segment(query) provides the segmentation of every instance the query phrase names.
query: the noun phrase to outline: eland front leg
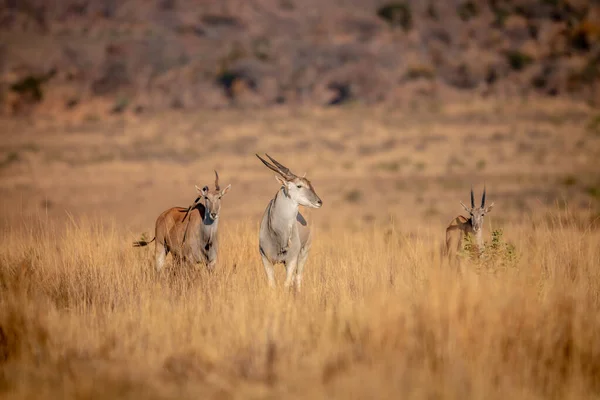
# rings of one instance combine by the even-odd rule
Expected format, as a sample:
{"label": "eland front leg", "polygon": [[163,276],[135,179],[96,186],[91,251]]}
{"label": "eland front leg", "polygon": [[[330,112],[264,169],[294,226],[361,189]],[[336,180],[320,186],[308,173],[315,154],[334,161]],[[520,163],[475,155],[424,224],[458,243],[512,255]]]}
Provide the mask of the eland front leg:
{"label": "eland front leg", "polygon": [[273,288],[275,286],[274,273],[274,269],[272,264],[266,256],[262,251],[262,248],[261,251],[261,256],[263,264],[268,281],[269,287]]}
{"label": "eland front leg", "polygon": [[302,280],[304,267],[306,262],[308,258],[309,251],[309,247],[303,247],[300,251],[298,258],[297,268],[296,272],[295,281],[295,286],[297,291],[300,291],[301,289]]}
{"label": "eland front leg", "polygon": [[295,275],[298,262],[297,259],[292,259],[287,262],[286,263],[286,278],[284,284],[284,288],[289,288],[294,282]]}

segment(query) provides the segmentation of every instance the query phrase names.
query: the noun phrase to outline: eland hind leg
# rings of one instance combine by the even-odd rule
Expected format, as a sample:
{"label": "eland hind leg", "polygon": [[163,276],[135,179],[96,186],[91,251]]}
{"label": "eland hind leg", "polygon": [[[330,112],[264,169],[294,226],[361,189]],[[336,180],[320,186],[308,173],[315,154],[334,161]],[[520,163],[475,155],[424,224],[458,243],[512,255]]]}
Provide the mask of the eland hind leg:
{"label": "eland hind leg", "polygon": [[169,251],[167,247],[164,242],[159,242],[157,239],[155,247],[155,268],[156,272],[160,272],[163,268],[166,260],[166,256],[168,255]]}

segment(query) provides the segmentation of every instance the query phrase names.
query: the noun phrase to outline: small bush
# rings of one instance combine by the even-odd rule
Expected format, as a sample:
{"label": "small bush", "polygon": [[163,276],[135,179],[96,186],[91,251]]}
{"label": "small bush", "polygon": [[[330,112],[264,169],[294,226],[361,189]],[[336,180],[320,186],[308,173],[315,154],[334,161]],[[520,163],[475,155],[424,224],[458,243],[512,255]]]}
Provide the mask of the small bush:
{"label": "small bush", "polygon": [[348,192],[345,197],[346,201],[350,202],[351,203],[357,203],[361,200],[362,196],[362,194],[359,190],[355,189]]}
{"label": "small bush", "polygon": [[578,25],[573,28],[569,34],[569,39],[572,47],[578,50],[583,51],[590,51],[593,45],[598,43],[600,39],[600,25],[590,21],[584,21]]}
{"label": "small bush", "polygon": [[270,46],[271,48],[270,41],[266,38],[258,38],[252,41],[252,49],[254,57],[261,61],[268,61],[271,57],[270,52]]}
{"label": "small bush", "polygon": [[288,11],[292,11],[296,9],[296,7],[293,1],[289,0],[280,0],[279,3],[280,8],[283,10]]}
{"label": "small bush", "polygon": [[479,11],[477,5],[472,1],[466,1],[460,4],[459,4],[457,8],[457,12],[459,16],[463,21],[467,21],[476,16],[477,16]]}
{"label": "small bush", "polygon": [[405,31],[409,31],[412,27],[413,22],[412,13],[409,5],[405,3],[389,3],[377,9],[377,15],[381,18],[388,22],[392,26],[398,26],[402,27]]}
{"label": "small bush", "polygon": [[510,14],[510,12],[504,8],[500,7],[493,7],[493,11],[495,18],[493,25],[496,27],[500,28],[504,27],[506,21]]}
{"label": "small bush", "polygon": [[471,234],[467,234],[464,238],[463,242],[463,246],[460,250],[458,254],[461,259],[465,260],[476,261],[478,258],[478,256],[482,249],[479,249],[475,242],[474,243],[474,238]]}
{"label": "small bush", "polygon": [[421,65],[409,67],[403,77],[408,80],[414,80],[422,78],[427,80],[431,80],[435,78],[435,71],[431,68],[427,66]]}
{"label": "small bush", "polygon": [[459,256],[463,259],[468,260],[475,263],[479,269],[485,269],[491,271],[495,271],[516,266],[518,259],[516,249],[514,245],[505,241],[502,230],[493,230],[491,241],[483,243],[483,248],[479,249],[475,243],[472,235],[467,235],[463,243],[463,249],[459,252]]}
{"label": "small bush", "polygon": [[7,156],[2,160],[0,160],[0,168],[3,168],[21,160],[21,156],[17,152],[11,151],[13,152],[9,152]]}
{"label": "small bush", "polygon": [[433,3],[429,3],[429,4],[426,11],[428,17],[436,21],[439,19],[439,16],[434,4]]}
{"label": "small bush", "polygon": [[597,136],[600,136],[600,114],[597,114],[589,120],[588,124],[587,122],[586,130],[590,133]]}
{"label": "small bush", "polygon": [[543,73],[539,73],[532,77],[531,82],[532,86],[536,88],[537,89],[542,89],[546,87],[548,83],[547,75]]}
{"label": "small bush", "polygon": [[494,230],[492,233],[492,238],[490,243],[485,243],[485,258],[489,263],[492,262],[494,267],[510,267],[516,265],[517,257],[516,249],[514,245],[505,241],[503,237],[503,230]]}
{"label": "small bush", "polygon": [[590,196],[595,199],[600,199],[600,186],[590,186],[586,188],[586,193]]}
{"label": "small bush", "polygon": [[19,94],[20,95],[29,97],[33,102],[40,102],[43,98],[43,94],[42,85],[44,84],[56,74],[56,70],[52,70],[48,73],[43,75],[29,75],[21,79],[14,83],[10,86],[10,90]]}
{"label": "small bush", "polygon": [[111,109],[111,113],[116,114],[121,113],[125,111],[129,105],[130,102],[128,97],[123,96],[119,96],[115,101],[112,108]]}
{"label": "small bush", "polygon": [[378,163],[376,166],[377,169],[392,172],[396,172],[400,170],[400,163],[396,161],[385,161]]}
{"label": "small bush", "polygon": [[583,68],[570,74],[569,79],[571,84],[577,87],[583,85],[587,85],[594,84],[600,77],[600,56],[590,58]]}
{"label": "small bush", "polygon": [[92,82],[91,88],[93,93],[100,96],[107,95],[116,92],[121,88],[130,85],[132,81],[125,61],[121,60],[117,60],[113,61],[109,61],[103,68],[102,74],[99,78]]}
{"label": "small bush", "polygon": [[506,53],[506,57],[508,62],[512,69],[518,71],[522,70],[528,66],[533,62],[533,58],[529,55],[525,53],[518,50],[511,50]]}
{"label": "small bush", "polygon": [[427,217],[433,217],[441,215],[440,211],[435,207],[435,206],[431,205],[425,209],[423,213],[424,216]]}
{"label": "small bush", "polygon": [[571,187],[577,184],[577,180],[574,176],[570,175],[563,179],[561,183],[565,186],[570,187]]}
{"label": "small bush", "polygon": [[425,162],[416,162],[414,166],[414,169],[419,172],[423,172],[426,168],[426,166]]}

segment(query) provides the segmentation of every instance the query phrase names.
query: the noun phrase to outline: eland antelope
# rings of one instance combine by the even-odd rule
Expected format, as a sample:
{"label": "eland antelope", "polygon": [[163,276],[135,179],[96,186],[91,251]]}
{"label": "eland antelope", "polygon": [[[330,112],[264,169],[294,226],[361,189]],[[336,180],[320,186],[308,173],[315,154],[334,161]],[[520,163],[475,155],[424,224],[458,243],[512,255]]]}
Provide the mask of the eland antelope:
{"label": "eland antelope", "polygon": [[[211,272],[215,269],[217,260],[218,242],[218,223],[222,197],[231,189],[231,184],[222,190],[220,188],[218,174],[215,170],[215,189],[210,191],[207,185],[201,189],[195,185],[198,195],[196,199],[188,208],[178,207],[173,207],[160,214],[156,221],[154,238],[150,241],[142,240],[133,243],[134,247],[143,247],[155,240],[155,269],[160,272],[170,251],[177,263],[204,263]],[[204,204],[200,203],[204,199]]]}
{"label": "eland antelope", "polygon": [[461,200],[460,203],[469,214],[469,218],[460,215],[452,220],[446,230],[446,253],[452,260],[456,257],[457,253],[463,249],[463,242],[466,235],[471,235],[477,256],[480,256],[483,249],[483,240],[482,231],[484,216],[493,209],[494,203],[490,204],[487,208],[485,207],[486,195],[485,185],[484,188],[480,207],[475,207],[475,202],[473,190],[471,186],[471,208],[468,208]]}
{"label": "eland antelope", "polygon": [[316,193],[310,181],[304,177],[298,177],[287,168],[266,154],[273,164],[256,155],[266,167],[277,173],[276,178],[281,186],[266,208],[261,222],[259,234],[259,249],[268,281],[269,286],[273,287],[275,283],[273,265],[277,263],[283,263],[286,269],[286,277],[284,286],[289,287],[293,282],[297,290],[300,289],[304,267],[307,260],[311,244],[311,233],[306,221],[298,209],[300,205],[313,208],[318,208],[322,207],[322,201]]}

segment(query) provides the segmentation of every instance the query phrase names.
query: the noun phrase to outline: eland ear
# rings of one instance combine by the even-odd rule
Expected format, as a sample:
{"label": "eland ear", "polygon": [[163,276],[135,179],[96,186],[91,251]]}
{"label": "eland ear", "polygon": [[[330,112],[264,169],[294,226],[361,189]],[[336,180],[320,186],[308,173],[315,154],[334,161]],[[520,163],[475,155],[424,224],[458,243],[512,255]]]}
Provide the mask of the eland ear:
{"label": "eland ear", "polygon": [[465,210],[469,213],[471,212],[471,208],[470,210],[461,200],[460,203]]}
{"label": "eland ear", "polygon": [[278,175],[275,176],[275,177],[280,184],[284,191],[285,196],[288,197],[289,197],[289,191],[287,183],[288,183],[285,179]]}
{"label": "eland ear", "polygon": [[220,196],[224,196],[230,189],[231,188],[231,184],[230,184],[220,192]]}
{"label": "eland ear", "polygon": [[283,186],[285,187],[287,182],[286,181],[286,180],[281,177],[282,176],[276,175],[275,176],[276,180]]}

